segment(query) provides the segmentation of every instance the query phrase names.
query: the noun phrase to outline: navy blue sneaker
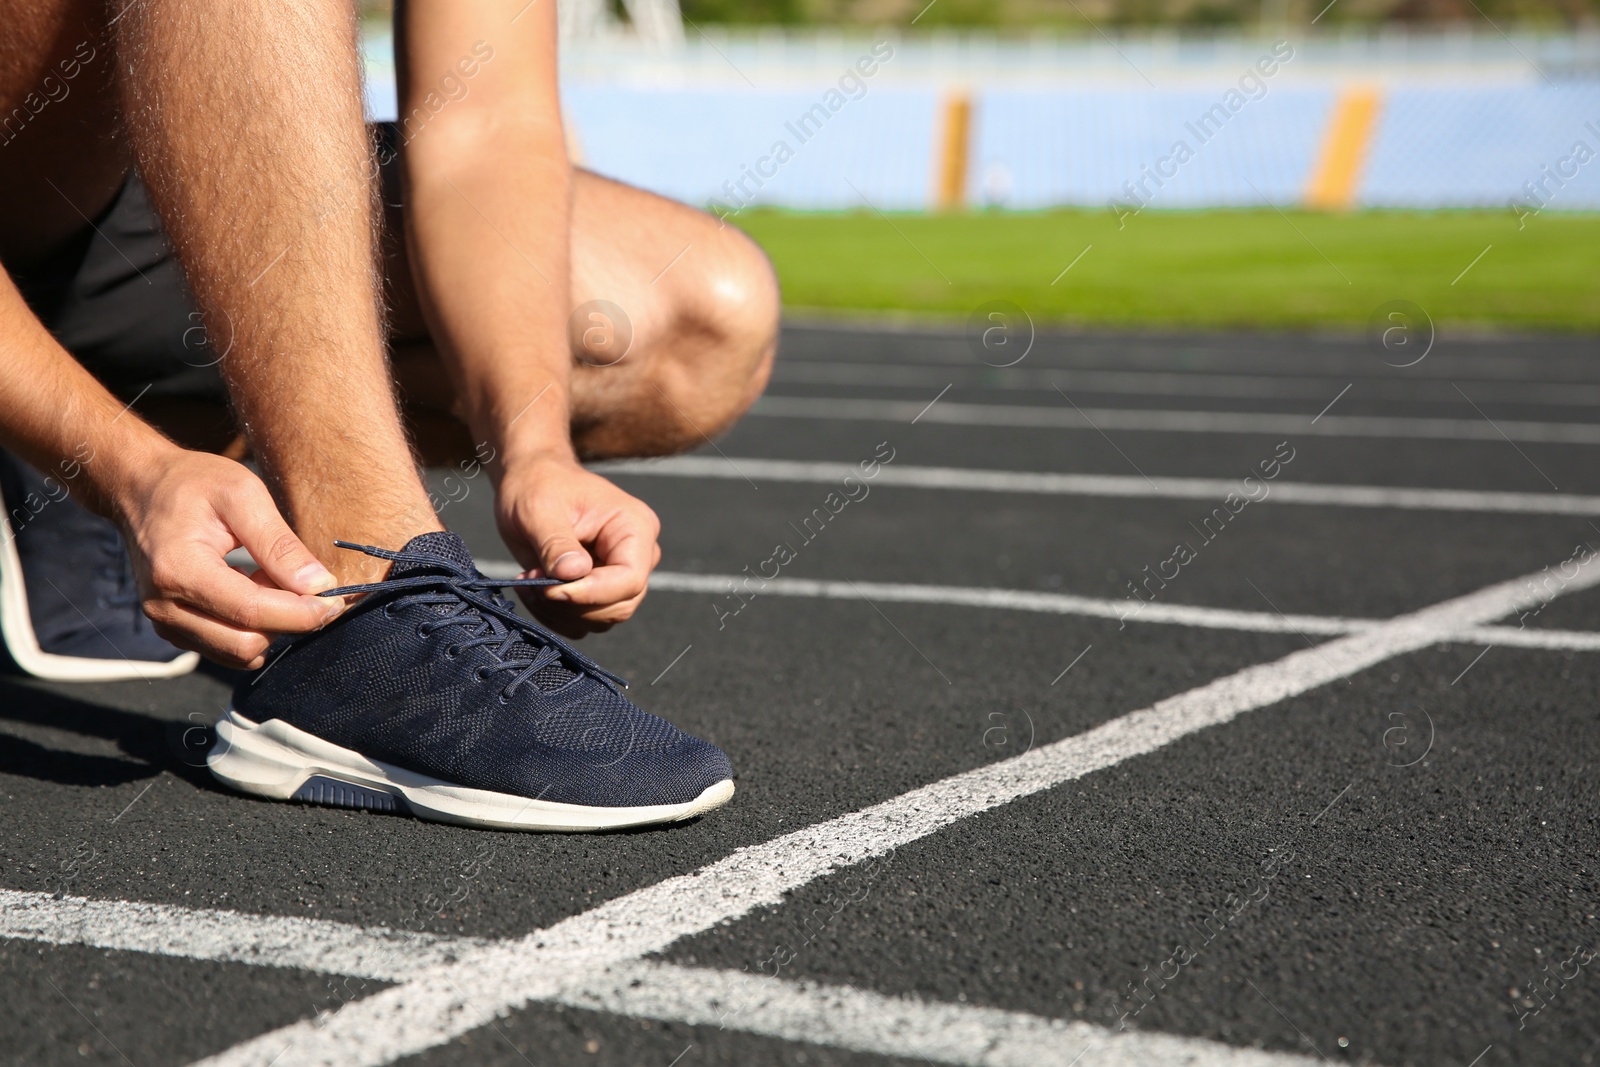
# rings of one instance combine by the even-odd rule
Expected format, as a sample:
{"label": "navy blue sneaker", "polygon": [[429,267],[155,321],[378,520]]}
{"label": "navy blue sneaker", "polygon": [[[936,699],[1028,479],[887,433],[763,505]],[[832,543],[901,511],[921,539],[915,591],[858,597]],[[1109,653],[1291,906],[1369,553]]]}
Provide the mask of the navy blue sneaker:
{"label": "navy blue sneaker", "polygon": [[266,666],[239,683],[207,762],[214,775],[232,788],[265,797],[412,814],[423,819],[489,828],[570,831],[607,829],[687,819],[724,804],[734,792],[731,766],[724,752],[637,708],[620,693],[625,683],[537,624],[518,616],[497,587],[557,584],[543,579],[492,580],[479,573],[461,538],[447,532],[414,537],[399,553],[338,542],[394,563],[386,581],[330,591],[327,595],[363,595],[323,629],[279,640],[266,653]]}
{"label": "navy blue sneaker", "polygon": [[89,512],[71,498],[64,481],[45,477],[5,451],[0,453],[0,621],[0,631],[14,665],[30,675],[53,680],[99,681],[174,677],[193,671],[200,657],[192,652],[182,652],[157,635],[140,608],[134,577],[123,538],[114,524]]}

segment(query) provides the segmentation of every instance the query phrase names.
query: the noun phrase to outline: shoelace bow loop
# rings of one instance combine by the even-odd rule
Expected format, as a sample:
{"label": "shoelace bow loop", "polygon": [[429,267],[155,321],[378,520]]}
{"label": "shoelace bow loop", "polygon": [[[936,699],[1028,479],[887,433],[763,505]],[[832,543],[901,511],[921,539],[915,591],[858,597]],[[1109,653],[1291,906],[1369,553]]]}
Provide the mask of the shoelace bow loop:
{"label": "shoelace bow loop", "polygon": [[[411,574],[378,582],[346,586],[324,591],[321,596],[401,593],[396,599],[442,605],[456,604],[456,610],[422,624],[419,630],[427,634],[451,626],[470,625],[478,628],[471,638],[452,646],[458,649],[493,645],[499,664],[479,670],[481,676],[509,670],[517,672],[501,692],[507,697],[544,667],[561,661],[601,681],[616,693],[629,686],[624,678],[603,668],[550,630],[517,614],[510,606],[485,592],[498,589],[540,587],[564,584],[560,579],[542,578],[495,579],[486,577],[450,559],[430,553],[391,550],[336,540],[335,545],[395,563],[405,563],[434,568],[434,573]],[[520,641],[539,647],[533,658],[517,657],[512,649]]]}

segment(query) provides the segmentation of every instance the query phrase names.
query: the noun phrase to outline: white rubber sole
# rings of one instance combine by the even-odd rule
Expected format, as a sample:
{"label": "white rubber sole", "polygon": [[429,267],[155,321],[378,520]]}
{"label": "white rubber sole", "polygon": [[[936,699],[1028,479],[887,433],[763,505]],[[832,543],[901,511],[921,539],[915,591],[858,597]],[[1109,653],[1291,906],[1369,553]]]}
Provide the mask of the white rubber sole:
{"label": "white rubber sole", "polygon": [[217,740],[206,760],[215,778],[237,790],[257,796],[371,810],[404,811],[422,819],[467,826],[513,830],[582,832],[682,821],[722,806],[736,791],[732,779],[715,783],[692,800],[681,804],[634,807],[595,807],[558,803],[461,786],[375,761],[274,718],[259,724],[230,709],[217,724]]}
{"label": "white rubber sole", "polygon": [[173,678],[193,672],[201,659],[195,652],[184,652],[172,660],[163,662],[126,659],[101,659],[67,656],[45,652],[40,647],[31,621],[21,563],[5,508],[0,506],[0,634],[13,661],[27,674],[47,680],[83,682]]}

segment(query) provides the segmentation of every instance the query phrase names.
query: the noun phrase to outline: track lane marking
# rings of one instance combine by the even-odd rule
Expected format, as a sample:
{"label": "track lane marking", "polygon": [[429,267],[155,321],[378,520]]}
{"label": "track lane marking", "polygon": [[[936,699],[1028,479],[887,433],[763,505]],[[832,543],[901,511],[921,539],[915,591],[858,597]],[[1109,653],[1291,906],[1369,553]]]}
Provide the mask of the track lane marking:
{"label": "track lane marking", "polygon": [[[987,369],[972,366],[967,366],[933,363],[870,364],[787,358],[775,364],[771,381],[780,385],[911,388],[939,386],[956,376],[961,387],[986,392],[1050,392],[1052,380],[1078,392],[1192,399],[1199,396],[1244,401],[1261,399],[1285,401],[1316,400],[1352,377],[1363,386],[1363,396],[1381,401],[1425,405],[1453,404],[1459,399],[1445,378],[1399,380],[1389,377],[1368,377],[1370,365],[1334,367],[1309,374],[1250,374],[1225,371],[1109,370],[1086,367],[1039,368],[1011,367],[1003,377],[985,373]],[[1465,386],[1492,392],[1500,402],[1533,406],[1587,407],[1600,405],[1600,386],[1592,382],[1536,382],[1478,377],[1460,379]]]}
{"label": "track lane marking", "polygon": [[[909,791],[892,799],[734,852],[720,861],[630,893],[524,937],[468,950],[460,961],[421,968],[405,983],[355,1002],[318,1021],[301,1021],[252,1039],[204,1062],[209,1067],[377,1067],[440,1045],[532,1002],[552,999],[566,988],[757,909],[784,904],[785,894],[826,875],[891,852],[971,816],[1164,747],[1182,738],[1345,678],[1383,661],[1453,638],[1462,631],[1535,605],[1530,577],[1520,577],[1393,619],[1373,628],[1233,673],[1058,742]],[[1591,557],[1560,591],[1588,588],[1600,581],[1600,563]]]}
{"label": "track lane marking", "polygon": [[[871,479],[874,484],[927,489],[1097,497],[1211,500],[1219,504],[1230,493],[1244,493],[1240,480],[1154,476],[1149,479],[1127,476],[1007,471],[945,467],[885,466]],[[1264,481],[1269,491],[1258,503],[1397,509],[1588,516],[1600,515],[1600,496],[1557,493],[1507,492],[1326,484]],[[595,464],[593,469],[602,474],[722,479],[738,477],[724,465],[704,456],[680,456],[657,460],[621,461]],[[738,457],[738,463],[751,477],[783,482],[837,484],[847,475],[862,476],[853,464],[779,460]]]}
{"label": "track lane marking", "polygon": [[1550,650],[1600,651],[1600,632],[1573,631],[1553,629],[1523,628],[1508,626],[1485,626],[1462,632],[1459,640],[1465,643],[1476,643],[1480,641],[1500,646]]}
{"label": "track lane marking", "polygon": [[[995,588],[943,586],[902,583],[855,582],[778,577],[770,580],[757,580],[747,592],[757,595],[860,601],[871,599],[900,603],[916,603],[1072,615],[1106,619],[1271,633],[1312,633],[1324,636],[1340,636],[1383,625],[1385,620],[1299,615],[1191,606]],[[650,577],[650,589],[667,592],[723,594],[749,581],[748,575],[657,572]]]}
{"label": "track lane marking", "polygon": [[[1293,435],[1300,436],[1479,441],[1513,441],[1586,445],[1600,444],[1600,423],[1561,423],[1518,420],[1500,422],[1497,429],[1477,419],[1353,415],[1329,416],[1312,426],[1299,414],[1100,408],[1081,410],[1031,405],[979,404],[951,401],[926,414],[926,422],[956,425],[1082,430],[1090,428],[1089,419],[1100,429],[1159,432]],[[904,422],[917,414],[918,402],[887,399],[768,396],[760,398],[746,416]]]}
{"label": "track lane marking", "polygon": [[[1151,624],[1166,624],[1261,633],[1338,636],[1366,631],[1386,624],[1386,620],[1374,618],[1298,615],[1146,602],[1136,606],[1127,600],[994,588],[780,578],[765,580],[757,593],[788,597],[928,604],[1068,615]],[[1462,629],[1454,640],[1532,649],[1583,651],[1600,651],[1600,632],[1501,626],[1476,626]],[[650,578],[650,588],[659,592],[725,594],[731,585],[747,581],[748,575],[688,573],[657,571]],[[512,561],[481,560],[478,567],[489,577],[510,577],[522,570]]]}
{"label": "track lane marking", "polygon": [[107,901],[6,889],[0,889],[0,936],[61,945],[82,945],[196,959],[300,969],[400,982],[419,968],[458,960],[467,951],[491,943],[483,939],[435,936],[382,927],[366,928],[331,921],[119,900]]}
{"label": "track lane marking", "polygon": [[1188,1064],[1201,1067],[1308,1067],[1321,1062],[1295,1054],[1238,1047],[1203,1039],[1134,1030],[1120,1032],[1100,1026],[966,1004],[939,1003],[885,995],[853,987],[770,978],[731,970],[712,970],[641,961],[615,967],[603,982],[598,977],[564,990],[556,999],[569,1007],[704,1026],[720,1025],[764,1036],[937,1063],[992,1067],[1141,1067],[1151,1064]]}
{"label": "track lane marking", "polygon": [[[1094,370],[1206,375],[1229,374],[1268,379],[1366,376],[1382,380],[1370,348],[1357,338],[1311,339],[1284,334],[1267,336],[1257,333],[1217,335],[1149,335],[1040,332],[1036,344],[1041,373]],[[951,327],[924,329],[906,320],[885,328],[883,319],[844,323],[821,314],[807,319],[792,317],[785,323],[787,349],[782,365],[829,363],[871,367],[948,366],[974,370],[973,357],[959,322]],[[1495,384],[1528,380],[1531,366],[1539,371],[1535,383],[1562,386],[1596,383],[1591,348],[1576,354],[1582,342],[1527,336],[1489,341],[1450,337],[1450,360],[1457,373]],[[840,337],[851,339],[887,339],[894,350],[875,358],[847,356]],[[1448,380],[1431,372],[1413,380],[1424,382]],[[1522,354],[1505,354],[1514,345]]]}
{"label": "track lane marking", "polygon": [[[916,603],[1023,611],[1250,632],[1340,636],[1385,625],[1386,619],[1282,614],[1175,604],[1144,603],[1141,610],[1129,611],[1129,601],[997,588],[940,586],[903,583],[853,582],[781,578],[767,580],[760,590],[771,595],[859,601],[871,597],[889,602]],[[1463,628],[1456,640],[1531,649],[1600,652],[1600,632],[1486,625]],[[651,575],[650,586],[659,592],[724,594],[730,583],[745,581],[747,576],[656,571]],[[488,577],[516,577],[524,570],[512,560],[479,559],[479,569]],[[229,564],[254,568],[254,563],[239,549],[229,554]]]}
{"label": "track lane marking", "polygon": [[[548,1001],[575,1008],[701,1026],[715,1026],[793,1041],[963,1065],[1015,1064],[1019,1067],[1068,1063],[1073,1049],[1096,1053],[1081,1061],[1087,1067],[1156,1062],[1204,1063],[1225,1067],[1302,1067],[1312,1062],[1299,1056],[1242,1049],[1209,1040],[1133,1030],[1120,1033],[1090,1024],[976,1006],[888,996],[848,986],[830,986],[730,971],[636,960],[562,986]],[[0,889],[0,936],[57,944],[141,952],[168,957],[298,969],[397,983],[413,972],[491,943],[482,939],[425,935],[318,920],[125,901],[103,901]]]}
{"label": "track lane marking", "polygon": [[[937,586],[903,583],[850,582],[781,578],[767,580],[761,591],[780,596],[862,600],[862,593],[888,602],[933,604],[1071,615],[1138,622],[1269,633],[1289,633],[1340,636],[1384,625],[1384,619],[1330,616],[1295,615],[1146,602],[1140,611],[1128,612],[1128,601],[998,588]],[[1487,625],[1462,629],[1457,640],[1531,649],[1583,651],[1600,651],[1600,632]],[[730,583],[744,581],[747,576],[655,571],[649,581],[657,592],[706,593],[725,594]],[[490,577],[517,577],[524,569],[512,560],[479,559],[479,571]],[[254,568],[254,562],[240,549],[227,554],[230,565]]]}

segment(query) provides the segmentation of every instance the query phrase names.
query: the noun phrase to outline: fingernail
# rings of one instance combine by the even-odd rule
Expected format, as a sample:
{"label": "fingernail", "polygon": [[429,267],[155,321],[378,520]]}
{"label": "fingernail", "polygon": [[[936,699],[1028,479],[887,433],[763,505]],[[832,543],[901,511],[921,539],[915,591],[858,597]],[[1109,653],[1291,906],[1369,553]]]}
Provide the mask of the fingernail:
{"label": "fingernail", "polygon": [[331,621],[339,615],[345,609],[345,604],[342,598],[338,597],[324,598],[329,604],[324,616],[324,623]]}
{"label": "fingernail", "polygon": [[558,557],[552,564],[550,569],[553,577],[555,576],[553,572],[560,569],[565,560],[570,558],[581,562],[583,555],[576,551],[569,551]]}
{"label": "fingernail", "polygon": [[323,565],[319,563],[313,563],[305,566],[296,572],[295,579],[299,584],[313,592],[335,587],[337,583],[331,572]]}

